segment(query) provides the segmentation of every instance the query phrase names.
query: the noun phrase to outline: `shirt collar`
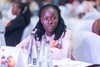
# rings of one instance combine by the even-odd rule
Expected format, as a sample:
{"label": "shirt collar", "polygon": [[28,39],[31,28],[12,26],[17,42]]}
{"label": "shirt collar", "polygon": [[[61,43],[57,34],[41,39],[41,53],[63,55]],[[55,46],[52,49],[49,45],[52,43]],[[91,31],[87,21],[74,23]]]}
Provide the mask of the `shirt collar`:
{"label": "shirt collar", "polygon": [[54,33],[51,37],[46,35],[46,32],[45,34],[47,41],[54,40],[55,35]]}

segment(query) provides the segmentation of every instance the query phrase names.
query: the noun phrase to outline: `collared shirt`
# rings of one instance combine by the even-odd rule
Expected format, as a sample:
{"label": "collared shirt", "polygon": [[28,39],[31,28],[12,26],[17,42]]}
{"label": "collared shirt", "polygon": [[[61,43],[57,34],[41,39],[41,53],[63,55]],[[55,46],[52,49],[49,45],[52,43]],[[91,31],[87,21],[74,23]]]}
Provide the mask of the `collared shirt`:
{"label": "collared shirt", "polygon": [[[62,35],[57,41],[56,39],[56,42],[54,46],[58,45],[58,44],[62,46],[62,48],[52,47],[52,45],[54,41],[55,34],[54,34],[50,37],[45,34],[46,36],[47,42],[48,40],[51,47],[50,49],[51,51],[52,59],[59,60],[57,59],[68,58],[72,59],[73,56],[74,58],[73,54],[74,56],[73,52],[73,48],[72,39],[72,32],[68,29],[66,29],[66,32],[64,37],[63,38],[64,32]],[[30,36],[27,37],[27,38],[22,41],[22,42],[17,45],[17,47],[21,47],[26,54],[28,51],[29,44],[30,40]],[[38,46],[42,45],[40,43],[40,41],[36,41],[37,46]]]}

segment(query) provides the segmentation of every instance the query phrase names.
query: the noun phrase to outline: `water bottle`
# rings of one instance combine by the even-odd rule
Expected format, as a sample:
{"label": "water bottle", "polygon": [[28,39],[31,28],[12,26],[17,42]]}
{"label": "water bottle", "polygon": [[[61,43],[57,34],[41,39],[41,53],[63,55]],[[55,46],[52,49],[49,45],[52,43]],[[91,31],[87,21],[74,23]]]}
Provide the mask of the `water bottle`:
{"label": "water bottle", "polygon": [[49,41],[46,41],[45,47],[44,50],[44,57],[45,67],[53,67],[52,64],[51,53],[50,48]]}
{"label": "water bottle", "polygon": [[49,43],[43,35],[42,41],[40,53],[39,62],[40,67],[52,67],[52,61],[51,56],[50,47]]}
{"label": "water bottle", "polygon": [[35,38],[35,34],[32,32],[30,36],[30,47],[28,59],[28,64],[32,65],[29,67],[38,67],[38,57],[37,53],[38,55],[37,50]]}
{"label": "water bottle", "polygon": [[39,67],[43,67],[44,57],[43,59],[44,54],[44,51],[46,38],[45,36],[42,36],[41,47],[40,46],[39,58]]}
{"label": "water bottle", "polygon": [[6,46],[4,35],[4,31],[2,30],[0,30],[0,49],[2,46]]}

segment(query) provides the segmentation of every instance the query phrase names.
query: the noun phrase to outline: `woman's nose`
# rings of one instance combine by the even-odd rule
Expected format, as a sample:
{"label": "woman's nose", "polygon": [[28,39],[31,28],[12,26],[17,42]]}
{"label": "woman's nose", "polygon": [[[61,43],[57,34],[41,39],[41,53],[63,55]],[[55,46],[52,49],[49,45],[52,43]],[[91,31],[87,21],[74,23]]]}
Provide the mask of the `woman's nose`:
{"label": "woman's nose", "polygon": [[53,23],[51,19],[49,19],[48,23],[51,24]]}

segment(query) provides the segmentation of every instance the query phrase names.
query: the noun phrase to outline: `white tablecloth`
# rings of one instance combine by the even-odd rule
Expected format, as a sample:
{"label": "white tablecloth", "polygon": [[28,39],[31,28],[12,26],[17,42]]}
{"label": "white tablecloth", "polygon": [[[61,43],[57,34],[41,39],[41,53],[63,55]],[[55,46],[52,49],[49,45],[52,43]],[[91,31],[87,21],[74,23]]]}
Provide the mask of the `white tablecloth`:
{"label": "white tablecloth", "polygon": [[[55,66],[60,67],[85,67],[91,65],[92,65],[92,64],[84,62],[78,61],[76,61],[70,60],[66,58],[67,59],[59,60],[53,60],[52,63],[54,67],[57,67]],[[31,65],[27,65],[29,66],[25,66],[28,67],[34,67]]]}
{"label": "white tablecloth", "polygon": [[67,59],[63,59],[65,60],[53,60],[53,65],[57,65],[59,67],[85,67],[91,65],[92,65],[92,64],[84,62],[79,61],[75,61]]}

